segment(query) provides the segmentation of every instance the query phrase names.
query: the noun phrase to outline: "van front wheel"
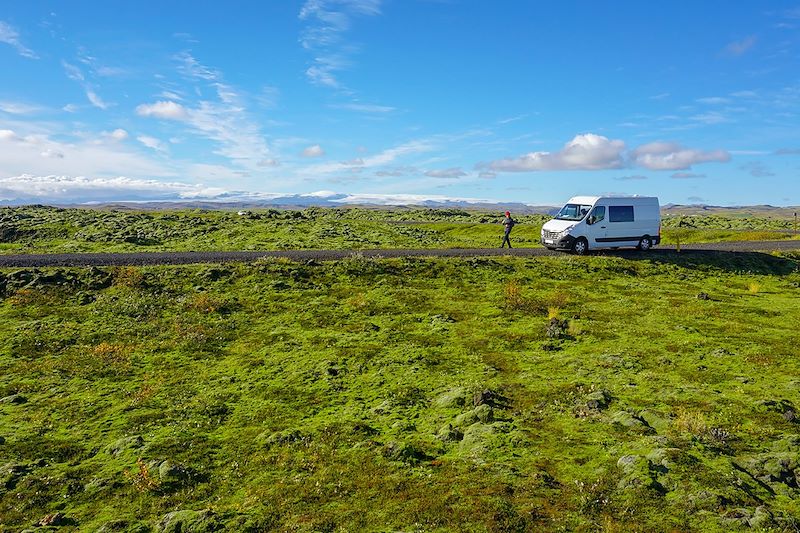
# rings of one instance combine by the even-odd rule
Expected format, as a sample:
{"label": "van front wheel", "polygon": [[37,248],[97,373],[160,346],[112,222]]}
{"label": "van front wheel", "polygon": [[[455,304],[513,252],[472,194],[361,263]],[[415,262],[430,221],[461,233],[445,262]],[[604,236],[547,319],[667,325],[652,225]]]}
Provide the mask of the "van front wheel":
{"label": "van front wheel", "polygon": [[643,236],[638,245],[638,249],[642,251],[647,251],[651,249],[652,244],[651,240],[649,236]]}
{"label": "van front wheel", "polygon": [[581,237],[574,241],[572,248],[572,252],[577,255],[585,255],[588,250],[588,243],[586,239]]}

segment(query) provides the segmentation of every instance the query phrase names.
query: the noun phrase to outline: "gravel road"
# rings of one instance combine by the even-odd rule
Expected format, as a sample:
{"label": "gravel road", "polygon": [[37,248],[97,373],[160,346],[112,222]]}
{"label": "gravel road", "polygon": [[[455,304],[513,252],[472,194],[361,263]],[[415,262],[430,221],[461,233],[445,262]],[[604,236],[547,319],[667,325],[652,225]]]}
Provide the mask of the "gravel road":
{"label": "gravel road", "polygon": [[[383,249],[361,250],[303,250],[257,251],[156,252],[51,254],[16,254],[0,255],[0,267],[92,266],[167,265],[232,262],[250,262],[264,257],[283,258],[299,261],[318,260],[338,260],[357,254],[367,257],[393,258],[398,257],[453,257],[508,256],[529,257],[563,255],[563,252],[555,252],[539,247],[535,248],[495,249]],[[786,241],[751,241],[682,245],[681,254],[697,254],[719,252],[762,252],[800,250],[800,240]],[[648,252],[629,250],[594,252],[600,254],[628,255],[646,253],[654,256],[677,253],[674,246],[659,246]]]}

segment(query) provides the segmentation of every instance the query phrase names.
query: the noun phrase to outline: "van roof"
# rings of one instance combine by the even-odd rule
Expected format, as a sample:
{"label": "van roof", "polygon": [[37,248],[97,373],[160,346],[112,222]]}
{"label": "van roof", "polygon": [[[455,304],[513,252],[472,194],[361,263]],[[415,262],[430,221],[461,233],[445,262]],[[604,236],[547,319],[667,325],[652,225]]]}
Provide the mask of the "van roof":
{"label": "van roof", "polygon": [[569,199],[567,203],[571,203],[593,205],[600,199],[629,200],[634,199],[640,201],[644,200],[658,203],[658,197],[640,196],[636,195],[632,196],[610,195],[603,195],[601,196],[575,196]]}

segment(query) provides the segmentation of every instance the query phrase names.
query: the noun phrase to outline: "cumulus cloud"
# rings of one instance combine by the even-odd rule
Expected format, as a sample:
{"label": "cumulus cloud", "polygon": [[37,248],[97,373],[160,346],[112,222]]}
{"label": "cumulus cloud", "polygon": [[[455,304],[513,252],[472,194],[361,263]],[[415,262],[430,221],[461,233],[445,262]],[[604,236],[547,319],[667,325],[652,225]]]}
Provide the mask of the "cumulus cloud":
{"label": "cumulus cloud", "polygon": [[99,177],[124,173],[134,176],[161,177],[178,175],[179,171],[161,162],[156,162],[120,142],[123,130],[91,136],[79,136],[68,141],[64,140],[60,132],[52,132],[58,137],[53,137],[47,132],[48,128],[37,129],[32,125],[28,125],[28,131],[0,130],[0,176],[28,175],[86,175]]}
{"label": "cumulus cloud", "polygon": [[119,128],[107,133],[106,132],[106,136],[112,140],[117,141],[122,141],[128,138],[128,132],[123,129]]}
{"label": "cumulus cloud", "polygon": [[151,104],[142,104],[136,107],[136,113],[140,116],[171,120],[184,120],[188,118],[188,112],[184,106],[173,101],[158,101]]}
{"label": "cumulus cloud", "polygon": [[[177,201],[182,200],[247,201],[278,201],[283,204],[292,203],[313,205],[330,203],[337,204],[428,205],[446,205],[450,203],[496,203],[496,200],[436,195],[351,193],[339,193],[331,191],[321,191],[304,194],[298,194],[234,191],[192,183],[169,182],[154,180],[123,177],[95,178],[54,175],[40,176],[24,174],[0,179],[0,201],[10,203],[54,203],[58,204],[136,201]],[[224,174],[227,169],[216,169]]]}
{"label": "cumulus cloud", "polygon": [[105,201],[116,201],[157,200],[191,198],[205,190],[204,186],[121,177],[105,178],[94,178],[52,175],[38,176],[24,174],[17,176],[0,178],[0,200],[22,203],[29,202],[78,203]]}
{"label": "cumulus cloud", "polygon": [[512,158],[497,160],[481,165],[493,171],[508,172],[521,172],[567,170],[596,170],[620,168],[625,165],[622,155],[626,144],[620,140],[611,140],[603,136],[589,133],[576,136],[558,152],[551,152],[541,151],[528,153],[516,158]]}
{"label": "cumulus cloud", "polygon": [[321,157],[325,155],[324,151],[319,144],[317,144],[305,148],[301,153],[302,156],[308,158]]}
{"label": "cumulus cloud", "polygon": [[630,157],[633,164],[652,170],[687,170],[696,164],[715,162],[726,162],[730,161],[730,155],[727,151],[721,150],[704,151],[695,149],[688,149],[676,143],[662,142],[654,142],[639,147],[631,152]]}
{"label": "cumulus cloud", "polygon": [[19,39],[19,34],[17,30],[3,21],[0,21],[0,43],[4,43],[13,47],[19,55],[31,59],[38,59],[38,55],[32,50],[24,45]]}
{"label": "cumulus cloud", "polygon": [[425,175],[429,177],[440,178],[457,178],[462,177],[468,175],[460,168],[455,167],[453,168],[432,170],[425,172]]}
{"label": "cumulus cloud", "polygon": [[43,157],[54,159],[62,159],[64,158],[64,154],[56,150],[52,149],[46,149],[39,154]]}

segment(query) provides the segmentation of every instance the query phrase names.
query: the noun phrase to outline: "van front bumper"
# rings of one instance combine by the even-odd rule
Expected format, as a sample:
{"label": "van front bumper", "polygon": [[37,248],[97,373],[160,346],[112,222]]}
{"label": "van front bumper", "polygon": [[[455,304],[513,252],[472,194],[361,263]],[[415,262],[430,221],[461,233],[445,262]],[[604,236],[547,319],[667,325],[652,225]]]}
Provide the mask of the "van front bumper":
{"label": "van front bumper", "polygon": [[[543,237],[540,238],[540,243],[545,247],[552,249],[571,249],[576,239],[576,238],[570,235],[566,235],[560,239],[546,239]],[[549,240],[550,242],[546,242]]]}

